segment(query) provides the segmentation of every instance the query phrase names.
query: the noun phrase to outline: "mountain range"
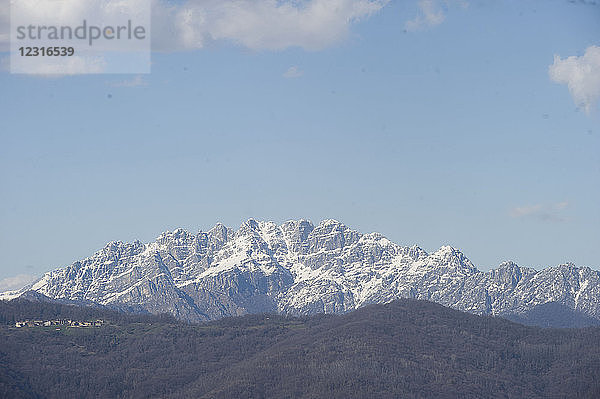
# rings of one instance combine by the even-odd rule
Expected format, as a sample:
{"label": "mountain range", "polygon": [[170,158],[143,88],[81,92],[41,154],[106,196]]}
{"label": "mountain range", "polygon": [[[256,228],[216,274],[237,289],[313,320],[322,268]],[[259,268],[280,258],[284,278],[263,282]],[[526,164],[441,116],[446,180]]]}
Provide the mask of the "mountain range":
{"label": "mountain range", "polygon": [[273,312],[290,315],[306,315],[320,313],[345,313],[369,304],[386,303],[398,298],[424,299],[474,314],[505,316],[522,319],[541,306],[551,303],[596,323],[600,321],[600,272],[571,264],[563,264],[538,271],[506,261],[488,272],[479,271],[466,256],[456,248],[444,246],[431,254],[417,246],[406,247],[395,244],[378,233],[362,234],[335,220],[325,220],[316,225],[307,220],[293,220],[280,224],[249,219],[236,231],[219,223],[207,232],[191,233],[182,229],[163,233],[152,243],[113,241],[91,256],[64,268],[46,273],[40,280],[20,290],[0,294],[0,299],[11,299],[32,291],[50,298],[103,306],[126,311],[157,314],[168,313],[181,320],[196,322],[254,313]]}

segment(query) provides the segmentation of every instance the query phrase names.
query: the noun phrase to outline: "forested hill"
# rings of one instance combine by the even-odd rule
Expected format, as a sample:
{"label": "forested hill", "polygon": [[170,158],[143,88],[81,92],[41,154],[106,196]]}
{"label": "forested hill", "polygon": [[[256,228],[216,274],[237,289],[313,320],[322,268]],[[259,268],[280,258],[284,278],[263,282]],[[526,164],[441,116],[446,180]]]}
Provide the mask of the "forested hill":
{"label": "forested hill", "polygon": [[[194,325],[178,322],[168,317],[134,316],[97,309],[76,307],[53,303],[20,301],[0,302],[0,398],[63,398],[67,397],[154,398],[388,398],[487,398],[546,398],[551,397],[600,398],[600,328],[563,330],[528,327],[498,318],[475,316],[425,301],[398,300],[386,305],[372,305],[344,315],[318,315],[307,319],[270,315],[253,315]],[[100,327],[87,328],[53,327],[13,327],[16,319],[101,319],[106,322]]]}

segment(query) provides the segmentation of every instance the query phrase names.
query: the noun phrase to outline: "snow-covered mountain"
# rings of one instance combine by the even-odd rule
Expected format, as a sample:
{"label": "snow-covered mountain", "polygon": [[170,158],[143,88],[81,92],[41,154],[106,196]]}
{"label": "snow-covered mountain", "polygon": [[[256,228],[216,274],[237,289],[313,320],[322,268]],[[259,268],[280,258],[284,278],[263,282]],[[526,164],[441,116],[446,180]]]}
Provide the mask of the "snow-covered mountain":
{"label": "snow-covered mountain", "polygon": [[541,304],[555,302],[600,320],[600,272],[567,264],[536,271],[507,261],[489,272],[481,272],[457,249],[445,246],[430,254],[417,246],[401,247],[377,233],[361,234],[334,220],[326,220],[315,226],[308,220],[289,221],[281,225],[249,219],[236,231],[219,224],[207,232],[193,234],[181,229],[164,233],[150,244],[112,242],[90,257],[58,270],[47,273],[40,280],[18,292],[0,294],[0,298],[8,299],[32,289],[51,298],[98,304],[127,310],[157,313],[170,313],[183,320],[200,321],[258,312],[279,312],[287,314],[339,313],[349,311],[370,303],[384,303],[400,297],[426,299],[472,313],[497,315],[526,312]]}

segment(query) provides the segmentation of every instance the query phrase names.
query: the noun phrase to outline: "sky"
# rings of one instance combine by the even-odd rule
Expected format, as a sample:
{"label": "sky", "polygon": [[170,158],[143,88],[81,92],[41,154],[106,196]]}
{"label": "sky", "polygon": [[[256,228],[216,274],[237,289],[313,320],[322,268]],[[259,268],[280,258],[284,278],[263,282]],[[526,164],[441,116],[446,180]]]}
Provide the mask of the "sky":
{"label": "sky", "polygon": [[235,229],[248,218],[278,222],[302,218],[317,222],[331,217],[363,233],[378,231],[399,245],[418,245],[430,252],[449,244],[461,250],[483,272],[507,260],[538,269],[567,262],[600,269],[600,4],[594,1],[358,0],[221,0],[153,2],[151,74],[22,75],[8,72],[8,0],[0,1],[0,204],[0,290],[20,287],[35,277],[89,256],[112,240],[152,242],[161,232],[181,227],[193,232],[206,231],[219,221]]}

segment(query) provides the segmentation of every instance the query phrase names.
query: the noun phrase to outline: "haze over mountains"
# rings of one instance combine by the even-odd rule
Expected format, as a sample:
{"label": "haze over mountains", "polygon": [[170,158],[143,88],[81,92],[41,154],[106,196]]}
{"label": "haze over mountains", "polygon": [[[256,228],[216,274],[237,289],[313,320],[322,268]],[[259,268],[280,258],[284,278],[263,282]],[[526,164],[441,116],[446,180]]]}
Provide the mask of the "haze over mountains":
{"label": "haze over mountains", "polygon": [[595,323],[600,319],[600,272],[566,263],[538,271],[507,262],[488,272],[479,271],[463,253],[447,245],[430,254],[417,246],[405,247],[395,244],[378,233],[362,234],[334,220],[325,220],[315,226],[308,220],[292,220],[281,225],[249,219],[236,231],[219,223],[207,232],[191,233],[181,229],[161,234],[154,242],[147,244],[136,241],[132,243],[112,242],[91,256],[62,269],[46,273],[40,280],[18,292],[4,293],[0,298],[11,299],[31,290],[55,299],[97,304],[133,312],[168,313],[182,320],[195,322],[253,313],[275,312],[291,315],[323,313],[344,313],[372,303],[386,303],[398,298],[425,299],[475,314],[506,315],[526,320],[529,313],[541,305],[552,303],[567,311],[573,311]]}

